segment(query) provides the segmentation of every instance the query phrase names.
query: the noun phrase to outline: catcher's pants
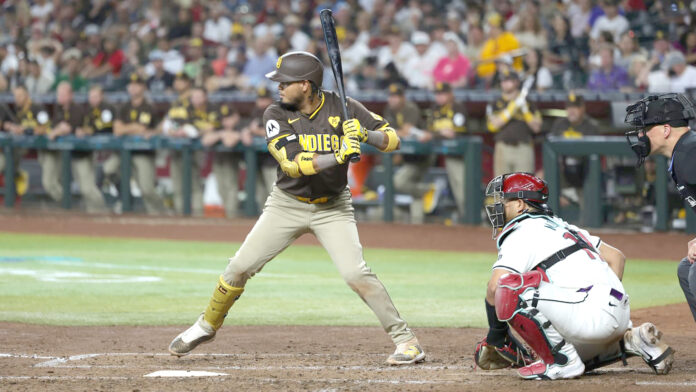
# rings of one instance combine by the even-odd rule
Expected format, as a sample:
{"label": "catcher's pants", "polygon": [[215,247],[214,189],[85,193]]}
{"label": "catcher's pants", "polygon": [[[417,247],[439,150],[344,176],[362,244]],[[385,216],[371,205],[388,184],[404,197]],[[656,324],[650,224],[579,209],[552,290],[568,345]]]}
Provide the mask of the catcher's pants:
{"label": "catcher's pants", "polygon": [[[203,185],[200,173],[201,163],[204,157],[204,152],[200,151],[196,151],[192,153],[191,182],[191,210],[193,215],[199,216],[203,214]],[[183,154],[179,151],[171,151],[170,176],[172,181],[174,204],[175,209],[177,213],[183,214]]]}
{"label": "catcher's pants", "polygon": [[534,293],[538,292],[538,303],[536,307],[551,323],[561,336],[567,341],[573,344],[581,359],[585,362],[598,356],[602,357],[615,353],[618,349],[618,343],[626,331],[631,327],[629,298],[622,287],[612,293],[612,287],[601,285],[594,285],[587,291],[579,291],[575,288],[560,287],[543,281],[537,290],[528,290],[520,297],[528,304],[534,303]]}
{"label": "catcher's pants", "polygon": [[[133,152],[131,158],[131,178],[134,179],[140,190],[146,211],[149,215],[163,214],[165,210],[163,202],[156,190],[156,180],[157,182],[155,154]],[[105,176],[110,177],[119,177],[121,161],[120,155],[116,153],[112,153],[103,164],[103,168]]]}
{"label": "catcher's pants", "polygon": [[[80,191],[85,201],[87,212],[106,212],[106,206],[102,195],[96,185],[94,165],[93,161],[92,154],[85,156],[73,156],[71,162],[72,174],[78,185]],[[39,160],[42,170],[42,185],[49,195],[56,201],[62,200],[64,191],[61,182],[60,152],[56,151],[39,151]]]}
{"label": "catcher's pants", "polygon": [[385,288],[363,259],[362,247],[360,243],[349,188],[345,189],[342,193],[326,203],[320,204],[311,204],[303,202],[274,186],[260,217],[235,255],[230,260],[223,274],[224,280],[233,287],[244,287],[248,279],[260,271],[265,264],[281,252],[300,236],[306,233],[313,233],[327,251],[345,281],[375,313],[385,330],[396,344],[411,340],[414,336],[406,322],[401,318]]}
{"label": "catcher's pants", "polygon": [[696,321],[696,263],[692,264],[689,262],[688,258],[683,258],[678,267],[678,277],[680,285],[683,291],[695,321]]}
{"label": "catcher's pants", "polygon": [[520,143],[515,145],[502,142],[495,142],[494,153],[494,176],[515,172],[521,172],[534,173],[535,166],[534,151],[533,143]]}

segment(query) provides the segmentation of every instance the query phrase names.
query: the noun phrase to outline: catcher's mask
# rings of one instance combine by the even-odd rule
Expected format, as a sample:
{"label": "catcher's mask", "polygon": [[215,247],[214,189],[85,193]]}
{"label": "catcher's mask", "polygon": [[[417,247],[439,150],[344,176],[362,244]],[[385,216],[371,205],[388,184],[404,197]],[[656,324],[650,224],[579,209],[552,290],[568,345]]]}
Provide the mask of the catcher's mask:
{"label": "catcher's mask", "polygon": [[493,228],[492,237],[495,239],[505,224],[504,202],[507,200],[522,199],[528,205],[547,215],[553,215],[551,208],[546,204],[549,196],[548,186],[545,181],[529,173],[512,173],[495,177],[488,184],[486,188],[486,211]]}
{"label": "catcher's mask", "polygon": [[649,96],[626,108],[626,113],[625,123],[635,127],[625,133],[628,143],[638,158],[637,166],[641,166],[645,159],[651,153],[651,144],[647,133],[654,125],[668,124],[673,127],[681,127],[688,126],[689,119],[696,118],[696,110],[692,102],[684,94],[670,93],[669,94],[653,95]]}

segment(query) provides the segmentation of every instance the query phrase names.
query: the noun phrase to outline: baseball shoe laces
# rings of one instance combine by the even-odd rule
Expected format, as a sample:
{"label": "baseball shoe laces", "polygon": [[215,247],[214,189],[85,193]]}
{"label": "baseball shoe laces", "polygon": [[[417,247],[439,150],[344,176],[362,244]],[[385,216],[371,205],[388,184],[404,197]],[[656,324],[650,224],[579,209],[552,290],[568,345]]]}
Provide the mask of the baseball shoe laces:
{"label": "baseball shoe laces", "polygon": [[624,335],[624,343],[626,351],[641,357],[657,374],[668,374],[672,367],[674,359],[674,350],[661,340],[663,335],[653,323],[648,322],[627,331]]}
{"label": "baseball shoe laces", "polygon": [[423,361],[426,355],[422,348],[421,348],[417,339],[414,338],[406,342],[398,344],[394,353],[389,356],[386,362],[391,365],[400,365],[411,364]]}
{"label": "baseball shoe laces", "polygon": [[195,348],[199,345],[205,343],[210,342],[215,339],[216,331],[203,320],[202,314],[197,321],[190,327],[175,338],[170,344],[168,350],[171,354],[179,357],[187,355]]}

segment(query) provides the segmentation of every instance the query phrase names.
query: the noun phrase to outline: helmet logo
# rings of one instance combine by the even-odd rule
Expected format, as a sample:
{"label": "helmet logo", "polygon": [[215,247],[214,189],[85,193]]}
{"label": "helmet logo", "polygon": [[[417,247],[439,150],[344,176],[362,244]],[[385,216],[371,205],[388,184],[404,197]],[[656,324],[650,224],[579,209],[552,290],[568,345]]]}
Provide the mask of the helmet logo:
{"label": "helmet logo", "polygon": [[337,127],[340,121],[340,117],[338,116],[332,116],[327,119],[332,127],[335,128]]}
{"label": "helmet logo", "polygon": [[279,69],[281,65],[283,57],[282,59],[282,55],[281,57],[279,57],[276,64],[276,68]]}

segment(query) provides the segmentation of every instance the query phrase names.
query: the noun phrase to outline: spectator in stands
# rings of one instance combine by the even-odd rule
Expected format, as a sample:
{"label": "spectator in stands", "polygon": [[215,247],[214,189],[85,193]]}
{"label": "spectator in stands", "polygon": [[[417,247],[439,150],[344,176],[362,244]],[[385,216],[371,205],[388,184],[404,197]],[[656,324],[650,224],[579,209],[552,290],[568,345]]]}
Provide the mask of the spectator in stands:
{"label": "spectator in stands", "polygon": [[463,51],[462,50],[462,54],[472,61],[478,58],[479,54],[483,48],[485,40],[485,35],[480,25],[476,24],[470,23],[468,27],[468,32],[466,38],[466,45]]}
{"label": "spectator in stands", "polygon": [[107,36],[103,39],[102,48],[87,66],[83,72],[83,76],[88,79],[95,80],[103,80],[105,76],[110,75],[113,77],[117,77],[120,73],[125,60],[125,56],[122,50],[118,48],[118,43],[116,37],[111,36]]}
{"label": "spectator in stands", "polygon": [[[410,206],[410,213],[411,223],[418,224],[424,223],[425,217],[424,213],[431,213],[436,206],[435,189],[434,185],[423,182],[428,171],[434,162],[436,157],[432,155],[402,155],[403,162],[396,171],[393,178],[395,192],[412,196],[413,200]],[[416,104],[406,99],[404,92],[404,86],[397,84],[393,84],[388,87],[389,95],[384,115],[385,120],[394,128],[402,141],[411,140],[421,143],[426,143],[432,140],[434,133],[428,131],[420,109]]]}
{"label": "spectator in stands", "polygon": [[470,70],[470,64],[469,59],[464,56],[460,51],[461,42],[457,36],[451,32],[447,32],[444,37],[447,51],[447,55],[439,59],[433,70],[433,79],[435,83],[447,83],[456,88],[462,88],[468,86],[468,78]]}
{"label": "spectator in stands", "polygon": [[515,172],[524,172],[533,173],[535,169],[535,159],[533,143],[534,135],[540,133],[542,122],[541,114],[531,102],[525,96],[521,95],[519,76],[513,71],[503,69],[500,78],[501,97],[493,103],[487,106],[486,113],[487,127],[489,131],[495,134],[494,161],[494,176]]}
{"label": "spectator in stands", "polygon": [[689,29],[682,34],[679,39],[674,45],[675,48],[683,53],[685,57],[687,64],[692,65],[696,65],[696,31]]}
{"label": "spectator in stands", "polygon": [[618,44],[618,48],[620,52],[620,56],[615,59],[616,65],[628,70],[636,57],[647,58],[648,54],[647,50],[639,46],[637,42],[633,31],[627,31],[622,34]]}
{"label": "spectator in stands", "polygon": [[[12,79],[19,66],[19,61],[15,53],[8,50],[9,44],[0,45],[0,73],[8,80]],[[0,90],[4,90],[2,87]]]}
{"label": "spectator in stands", "polygon": [[173,86],[174,79],[174,75],[167,71],[164,67],[164,58],[162,52],[159,51],[155,51],[150,54],[149,58],[151,63],[153,72],[147,81],[147,87],[150,93],[161,93],[170,92]]}
{"label": "spectator in stands", "polygon": [[[193,88],[191,95],[191,120],[193,125],[202,136],[201,141],[204,146],[209,147],[219,143],[228,148],[234,148],[240,141],[240,133],[237,127],[240,118],[238,113],[232,110],[229,105],[225,104],[217,106],[208,103],[206,92],[201,88]],[[236,152],[227,152],[215,151],[213,161],[213,171],[226,216],[231,219],[237,217],[239,212],[239,177],[240,167],[244,154]]]}
{"label": "spectator in stands", "polygon": [[572,37],[577,38],[589,35],[591,26],[589,22],[593,4],[593,0],[573,0],[567,10],[566,16],[568,17],[570,25],[570,33]]}
{"label": "spectator in stands", "polygon": [[[435,101],[429,116],[428,123],[428,129],[436,134],[437,139],[451,140],[466,136],[466,110],[463,104],[456,101],[452,90],[452,86],[446,83],[437,82],[435,85]],[[456,208],[460,218],[464,216],[465,212],[465,204],[464,181],[465,166],[463,157],[457,156],[449,155],[445,157],[445,164],[450,188],[454,197]],[[434,195],[433,203],[436,203],[439,196],[440,186]],[[428,207],[426,199],[423,206]]]}
{"label": "spectator in stands", "polygon": [[56,73],[58,61],[63,50],[62,44],[57,40],[50,38],[39,38],[30,40],[27,44],[28,54],[28,58],[37,62],[46,72],[54,74]]}
{"label": "spectator in stands", "polygon": [[204,28],[203,37],[210,41],[221,44],[227,43],[229,40],[232,28],[232,23],[229,18],[225,15],[227,10],[222,3],[213,3],[208,7],[209,11],[209,18],[205,21]]}
{"label": "spectator in stands", "polygon": [[188,60],[184,66],[183,72],[193,81],[194,85],[199,86],[203,84],[204,75],[203,72],[207,63],[203,51],[203,41],[199,38],[192,38],[189,42],[187,53],[188,55]]}
{"label": "spectator in stands", "polygon": [[170,25],[166,39],[172,42],[172,46],[176,46],[182,44],[192,37],[192,23],[190,11],[184,7],[180,7],[177,13],[177,19]]}
{"label": "spectator in stands", "polygon": [[[551,128],[550,136],[553,136],[565,139],[579,139],[585,136],[599,135],[599,124],[593,119],[586,115],[584,98],[571,91],[568,95],[566,102],[566,108],[567,116],[556,119]],[[583,190],[584,182],[587,171],[587,158],[572,156],[563,156],[561,159],[561,202],[563,207],[571,202],[575,202],[579,205],[581,213],[581,221],[584,221],[584,203]]]}
{"label": "spectator in stands", "polygon": [[551,73],[548,68],[544,65],[543,56],[541,50],[528,50],[526,55],[524,57],[524,66],[523,77],[534,76],[535,78],[533,88],[540,92],[549,89],[553,87],[553,81]]}
{"label": "spectator in stands", "polygon": [[619,7],[618,9],[619,0],[602,0],[601,5],[604,15],[600,16],[595,22],[590,33],[590,38],[597,40],[603,30],[611,32],[615,43],[619,41],[621,35],[629,29],[629,22],[624,16],[619,13]]}
{"label": "spectator in stands", "polygon": [[207,78],[205,84],[207,92],[222,91],[235,91],[240,90],[244,91],[249,89],[249,83],[247,77],[241,73],[237,67],[230,64],[224,69],[224,74],[221,76],[214,75]]}
{"label": "spectator in stands", "polygon": [[36,0],[30,9],[31,17],[37,22],[45,23],[47,21],[54,11],[54,6],[53,2],[45,0]]}
{"label": "spectator in stands", "polygon": [[25,86],[31,95],[40,95],[49,92],[54,82],[54,74],[49,72],[43,71],[41,67],[37,62],[32,60],[28,64],[28,74],[24,81]]}
{"label": "spectator in stands", "polygon": [[672,46],[668,40],[665,32],[661,30],[657,30],[653,41],[653,45],[652,56],[654,57],[656,56],[661,63],[667,54],[672,50]]}
{"label": "spectator in stands", "polygon": [[683,53],[679,51],[671,51],[666,57],[664,61],[664,66],[668,73],[670,81],[670,92],[678,93],[682,93],[691,88],[696,88],[696,67],[687,64],[686,59]]}
{"label": "spectator in stands", "polygon": [[355,31],[351,30],[346,30],[344,39],[341,43],[342,63],[344,72],[348,75],[355,73],[363,62],[365,58],[369,56],[371,52],[366,42],[357,39],[357,35]]}
{"label": "spectator in stands", "polygon": [[300,18],[295,15],[288,15],[284,20],[284,26],[285,30],[283,34],[290,42],[292,49],[298,51],[305,51],[309,44],[310,38],[305,32],[301,30],[301,22]]}
{"label": "spectator in stands", "polygon": [[163,66],[166,71],[174,75],[178,74],[180,72],[184,70],[185,60],[181,53],[175,49],[171,48],[170,43],[166,38],[162,38],[157,41],[157,50],[150,53],[155,53],[160,52],[163,58]]}
{"label": "spectator in stands", "polygon": [[[520,48],[520,44],[513,33],[503,30],[502,25],[502,17],[497,12],[489,15],[487,19],[489,30],[488,37],[478,58],[479,64],[477,69],[478,77],[486,81],[490,81],[495,74],[496,69],[495,60],[501,56],[512,52]],[[515,59],[514,68],[518,71],[522,69],[522,62],[520,58]]]}
{"label": "spectator in stands", "polygon": [[438,46],[430,46],[430,38],[428,34],[422,31],[416,31],[412,33],[411,42],[416,50],[417,54],[411,57],[406,63],[404,69],[404,75],[410,87],[422,89],[430,89],[433,85],[433,71],[439,59],[447,55],[447,52],[440,53],[436,53]]}
{"label": "spectator in stands", "polygon": [[389,28],[386,39],[387,37],[388,44],[379,49],[378,54],[378,66],[385,70],[388,64],[392,64],[401,76],[405,75],[405,66],[409,59],[418,55],[418,54],[414,46],[409,42],[404,40],[403,33],[398,26],[394,25]]}
{"label": "spectator in stands", "polygon": [[[273,98],[269,89],[264,86],[260,86],[256,91],[257,95],[253,111],[240,119],[240,140],[246,146],[250,146],[254,144],[255,138],[258,143],[265,143],[266,134],[264,125],[261,120],[265,109],[273,102]],[[259,169],[257,173],[256,192],[256,199],[257,207],[262,208],[276,180],[278,163],[269,153],[261,153],[258,160]]]}
{"label": "spectator in stands", "polygon": [[514,33],[521,47],[531,48],[537,50],[543,50],[547,48],[548,42],[545,31],[542,27],[538,14],[534,14],[530,8],[526,8],[520,15],[520,18],[518,26]]}
{"label": "spectator in stands", "polygon": [[[86,135],[82,127],[84,123],[85,112],[80,105],[74,104],[72,86],[67,82],[63,82],[56,88],[56,104],[51,122],[52,127],[47,136],[52,140],[58,137],[73,134],[81,138]],[[105,212],[106,208],[102,194],[96,186],[94,165],[91,151],[72,151],[72,169],[73,175],[85,200],[87,212]],[[56,202],[62,200],[64,191],[70,193],[70,189],[63,189],[60,172],[60,155],[59,151],[42,150],[40,156],[40,162],[42,170],[42,186]]]}
{"label": "spectator in stands", "polygon": [[67,81],[71,84],[73,91],[80,93],[87,91],[88,84],[87,80],[80,74],[81,68],[80,70],[81,54],[76,48],[71,48],[66,50],[61,57],[61,67],[55,79],[53,86],[51,86],[51,90],[55,90],[58,84],[64,81]]}
{"label": "spectator in stands", "polygon": [[[145,80],[135,73],[130,75],[128,87],[129,100],[121,108],[114,123],[113,131],[115,136],[135,136],[145,138],[149,138],[159,133],[157,129],[158,120],[155,109],[146,99],[145,95],[146,89]],[[147,214],[159,214],[164,213],[164,207],[161,199],[156,190],[156,184],[157,178],[156,174],[155,151],[151,150],[132,151],[131,163],[132,167],[132,176],[141,192]],[[105,175],[119,175],[117,171],[109,171],[104,167]],[[118,170],[121,161],[113,166],[114,170]],[[122,179],[122,181],[129,181],[129,179]]]}
{"label": "spectator in stands", "polygon": [[621,67],[614,65],[614,52],[612,47],[604,46],[599,50],[599,54],[601,61],[601,67],[593,72],[590,76],[588,84],[588,88],[595,91],[610,91],[625,90],[630,88],[630,83],[627,71]]}
{"label": "spectator in stands", "polygon": [[243,69],[243,73],[247,79],[250,86],[256,88],[267,83],[266,81],[265,74],[274,70],[276,66],[277,57],[272,50],[271,52],[269,42],[267,38],[255,38],[253,44],[253,48],[248,55],[248,59]]}

